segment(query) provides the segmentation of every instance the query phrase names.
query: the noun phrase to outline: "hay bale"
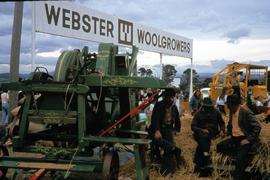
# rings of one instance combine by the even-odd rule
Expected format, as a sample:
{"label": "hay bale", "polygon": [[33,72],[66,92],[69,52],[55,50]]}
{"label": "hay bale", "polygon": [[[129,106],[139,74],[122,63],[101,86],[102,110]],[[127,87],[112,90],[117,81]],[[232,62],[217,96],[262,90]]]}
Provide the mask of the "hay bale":
{"label": "hay bale", "polygon": [[[216,149],[216,145],[222,141],[226,139],[222,138],[218,138],[213,141],[212,142],[211,149],[211,153],[213,168],[212,179],[218,180],[223,179],[226,177],[229,179],[231,179],[231,174],[230,169],[232,165],[232,159],[228,156],[218,153],[217,153]],[[227,169],[220,170],[219,167],[222,166],[227,166]]]}
{"label": "hay bale", "polygon": [[262,129],[260,135],[261,144],[259,148],[258,152],[253,159],[251,163],[251,167],[261,172],[266,172],[264,173],[270,174],[270,124],[268,123],[261,123],[262,127]]}
{"label": "hay bale", "polygon": [[[251,169],[263,173],[270,174],[270,123],[261,123],[262,127],[260,135],[260,138],[261,144],[258,150],[258,153],[254,156],[252,161],[250,164]],[[213,141],[211,149],[212,154],[212,158],[214,169],[214,171],[212,175],[213,179],[220,179],[220,178],[225,176],[227,177],[231,177],[230,167],[232,166],[232,160],[230,157],[216,152],[216,144],[217,144],[223,139],[218,139],[214,141]],[[225,170],[220,171],[218,167],[218,166],[222,166],[226,165],[229,169]],[[262,120],[264,115],[259,114],[261,115],[256,116],[256,118],[261,118]]]}
{"label": "hay bale", "polygon": [[258,154],[256,154],[251,163],[251,166],[255,171],[264,172],[268,174],[270,174],[270,156],[269,158],[270,152],[270,146],[269,142],[262,142],[262,145],[260,146]]}
{"label": "hay bale", "polygon": [[125,165],[121,166],[120,169],[119,173],[119,177],[121,177],[121,179],[129,178],[134,179],[136,179],[136,170],[134,158],[125,163]]}
{"label": "hay bale", "polygon": [[259,114],[255,115],[257,120],[260,122],[263,122],[265,119],[266,118],[266,114],[264,113]]}

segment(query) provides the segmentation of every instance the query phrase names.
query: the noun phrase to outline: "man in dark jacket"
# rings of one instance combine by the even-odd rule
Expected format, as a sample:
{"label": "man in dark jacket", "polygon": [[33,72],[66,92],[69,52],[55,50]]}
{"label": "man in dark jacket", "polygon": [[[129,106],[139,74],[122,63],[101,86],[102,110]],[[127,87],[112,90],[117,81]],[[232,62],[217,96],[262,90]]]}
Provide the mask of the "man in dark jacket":
{"label": "man in dark jacket", "polygon": [[233,94],[227,98],[227,104],[230,111],[230,116],[227,128],[227,134],[230,138],[223,141],[217,145],[217,151],[229,155],[236,155],[235,170],[233,174],[234,180],[239,180],[244,179],[244,171],[248,164],[250,159],[248,155],[254,145],[258,143],[261,127],[260,123],[256,120],[255,115],[248,109],[240,106],[241,100],[237,94]]}
{"label": "man in dark jacket", "polygon": [[200,104],[201,98],[201,94],[200,90],[196,90],[190,100],[189,106],[190,104],[191,115],[194,115],[199,109],[201,105]]}
{"label": "man in dark jacket", "polygon": [[198,144],[195,154],[195,156],[194,161],[196,165],[196,169],[202,169],[206,167],[210,163],[210,159],[209,152],[211,144],[211,140],[219,135],[224,135],[225,129],[225,123],[220,112],[216,109],[214,107],[212,102],[210,98],[204,98],[202,104],[202,106],[199,111],[195,114],[193,119],[192,121],[191,128],[194,133],[194,137]]}
{"label": "man in dark jacket", "polygon": [[[180,122],[179,113],[176,106],[174,102],[176,93],[174,89],[168,89],[164,92],[163,97],[165,98],[161,101],[156,103],[153,109],[151,120],[151,124],[149,128],[149,133],[150,137],[152,140],[152,145],[151,150],[152,155],[156,156],[156,158],[160,158],[160,154],[159,147],[160,147],[164,150],[163,159],[166,158],[170,159],[171,157],[175,155],[176,151],[178,152],[178,157],[181,150],[176,147],[175,148],[174,138],[174,134],[176,134],[180,132],[181,125]],[[175,169],[175,167],[173,167],[165,173],[165,175],[171,171],[174,171],[171,169]]]}

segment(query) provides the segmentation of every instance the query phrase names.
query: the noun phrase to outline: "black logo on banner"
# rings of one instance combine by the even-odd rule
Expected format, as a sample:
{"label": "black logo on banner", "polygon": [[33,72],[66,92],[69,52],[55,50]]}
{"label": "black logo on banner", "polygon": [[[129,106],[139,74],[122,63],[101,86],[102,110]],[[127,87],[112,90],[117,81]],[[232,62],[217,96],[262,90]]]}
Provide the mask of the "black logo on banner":
{"label": "black logo on banner", "polygon": [[118,43],[123,44],[129,45],[133,45],[133,23],[119,19],[118,20]]}

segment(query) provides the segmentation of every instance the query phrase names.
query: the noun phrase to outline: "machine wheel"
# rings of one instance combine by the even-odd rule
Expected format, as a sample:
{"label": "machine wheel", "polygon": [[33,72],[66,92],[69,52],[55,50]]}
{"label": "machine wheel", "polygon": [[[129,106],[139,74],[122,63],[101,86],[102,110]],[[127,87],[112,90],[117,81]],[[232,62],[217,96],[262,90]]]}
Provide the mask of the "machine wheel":
{"label": "machine wheel", "polygon": [[116,180],[118,179],[119,169],[119,158],[118,153],[114,151],[110,151],[105,154],[104,159],[102,172],[103,178],[105,180]]}
{"label": "machine wheel", "polygon": [[[3,146],[0,146],[0,157],[7,156],[9,155],[7,148]],[[0,179],[4,178],[6,175],[8,168],[5,168],[1,167],[0,170]]]}

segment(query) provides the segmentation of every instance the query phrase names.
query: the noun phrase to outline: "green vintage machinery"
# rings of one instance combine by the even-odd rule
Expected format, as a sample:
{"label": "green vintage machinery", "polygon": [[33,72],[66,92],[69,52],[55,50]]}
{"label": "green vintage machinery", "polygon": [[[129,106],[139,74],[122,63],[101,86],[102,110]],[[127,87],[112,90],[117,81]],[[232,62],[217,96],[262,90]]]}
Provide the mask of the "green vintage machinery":
{"label": "green vintage machinery", "polygon": [[[68,177],[72,173],[83,173],[96,172],[100,174],[102,179],[117,179],[119,168],[119,157],[115,144],[131,145],[134,151],[137,179],[148,179],[148,171],[144,155],[144,147],[150,143],[150,140],[141,138],[147,133],[139,129],[141,122],[136,114],[126,115],[139,104],[136,95],[137,90],[141,88],[166,88],[164,81],[155,78],[147,77],[137,77],[136,57],[138,52],[136,47],[132,47],[132,53],[118,54],[118,46],[111,44],[100,44],[97,54],[88,52],[88,48],[84,47],[82,51],[77,50],[69,51],[64,51],[59,58],[55,69],[54,76],[51,76],[41,68],[37,68],[31,75],[29,79],[21,82],[14,82],[2,84],[2,89],[15,90],[20,90],[24,92],[26,98],[22,106],[19,114],[20,118],[19,126],[14,128],[13,147],[13,152],[27,152],[39,154],[36,156],[27,157],[19,156],[14,157],[9,156],[5,147],[1,145],[2,155],[0,162],[1,177],[5,176],[7,168],[20,169],[37,169],[39,175],[48,172],[63,172],[62,176]],[[103,132],[109,127],[124,116],[128,117],[109,131]],[[51,145],[44,146],[41,142],[50,142]],[[32,124],[37,125],[38,128],[31,129]],[[96,149],[100,156],[95,158]]]}

